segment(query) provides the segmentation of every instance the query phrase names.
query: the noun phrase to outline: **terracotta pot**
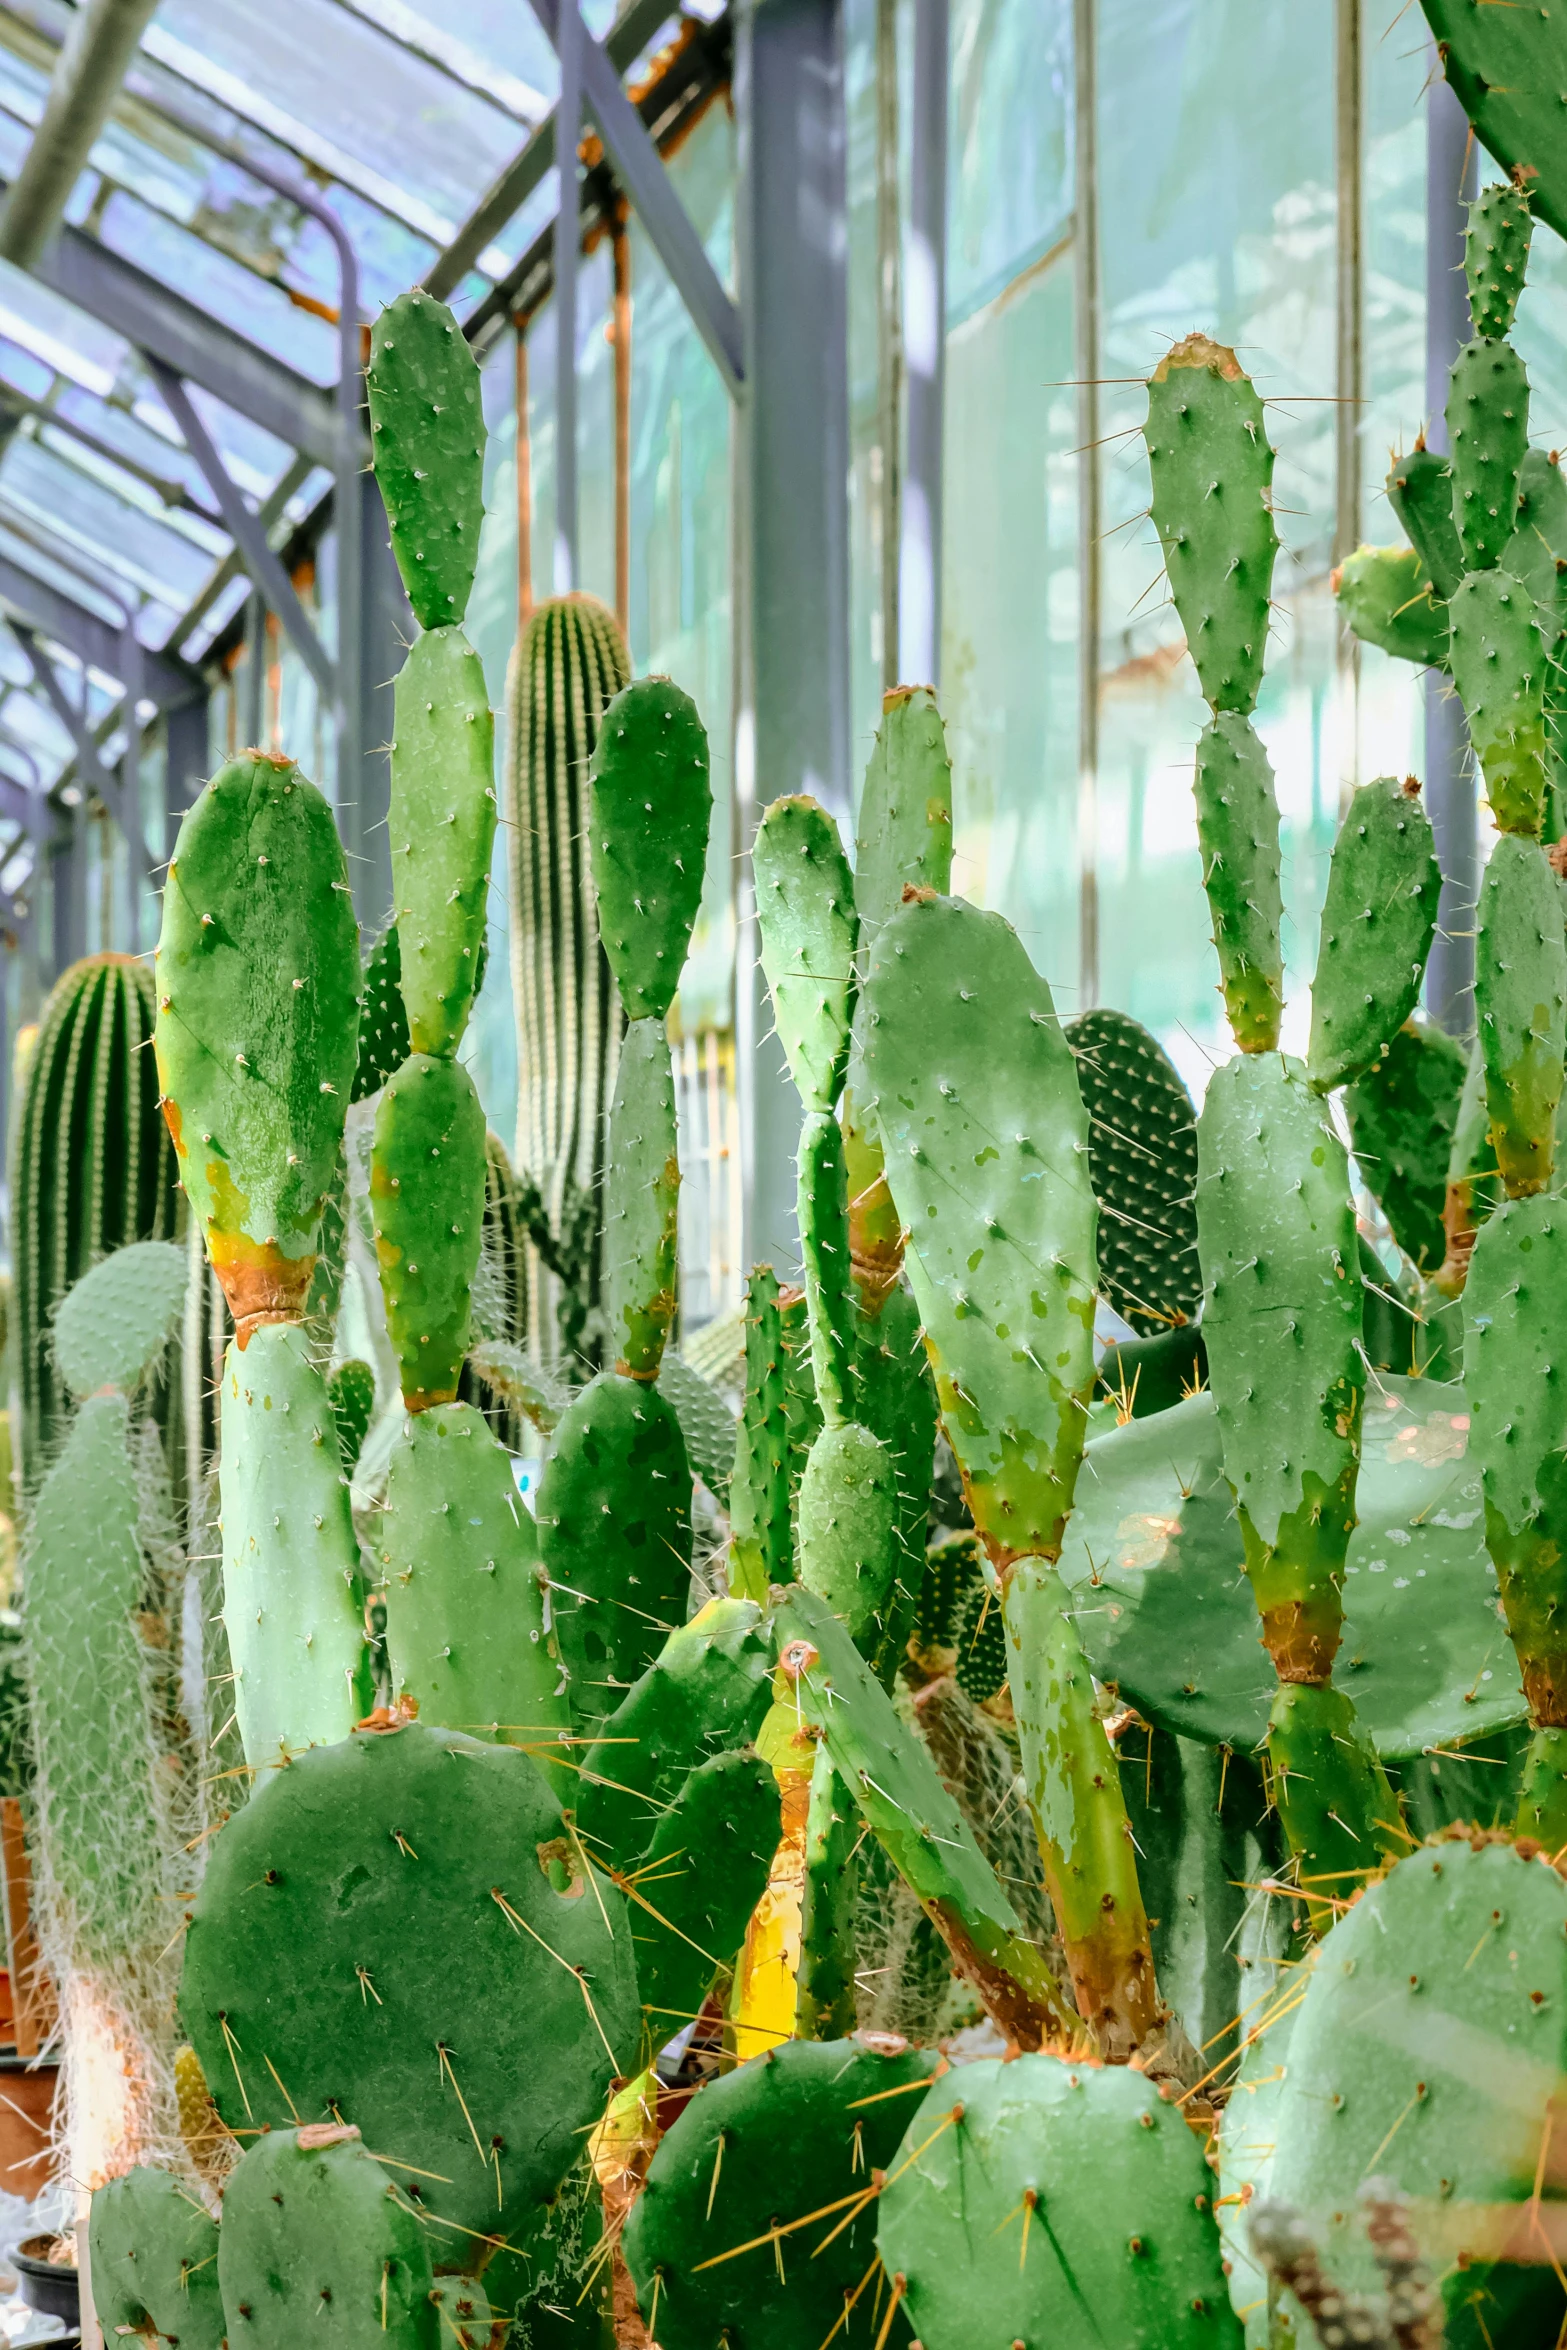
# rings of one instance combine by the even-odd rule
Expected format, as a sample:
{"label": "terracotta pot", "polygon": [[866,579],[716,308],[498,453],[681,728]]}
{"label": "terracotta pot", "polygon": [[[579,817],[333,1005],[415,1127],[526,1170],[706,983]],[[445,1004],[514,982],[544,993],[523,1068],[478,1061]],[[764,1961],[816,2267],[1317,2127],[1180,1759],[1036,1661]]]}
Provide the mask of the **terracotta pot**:
{"label": "terracotta pot", "polygon": [[9,2052],[0,2054],[0,2190],[31,2200],[48,2184],[51,2171],[52,2112],[58,2068],[53,2062],[35,2065]]}

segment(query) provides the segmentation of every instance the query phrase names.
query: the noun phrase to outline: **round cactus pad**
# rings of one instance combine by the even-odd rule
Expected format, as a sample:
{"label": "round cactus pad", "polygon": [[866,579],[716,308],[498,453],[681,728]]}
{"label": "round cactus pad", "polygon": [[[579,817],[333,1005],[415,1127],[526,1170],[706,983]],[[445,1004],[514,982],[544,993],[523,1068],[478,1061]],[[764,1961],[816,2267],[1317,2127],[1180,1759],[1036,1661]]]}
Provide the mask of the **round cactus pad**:
{"label": "round cactus pad", "polygon": [[185,1302],[191,1272],[186,1247],[172,1242],[142,1241],[112,1252],[77,1283],[62,1301],[54,1322],[54,1349],[57,1366],[73,1393],[81,1397],[108,1385],[128,1392],[146,1377],[176,1327]]}
{"label": "round cactus pad", "polygon": [[271,1778],[217,1837],[186,1940],[180,2009],[223,2119],[237,2131],[343,2118],[437,2221],[444,2261],[474,2254],[474,2238],[521,2234],[560,2185],[616,2074],[633,2070],[640,2020],[625,1903],[608,1882],[588,1883],[558,1807],[526,1755],[454,1732],[413,1725],[314,1749]]}
{"label": "round cactus pad", "polygon": [[218,2227],[194,2188],[168,2171],[140,2165],[94,2191],[91,2204],[90,2245],[93,2306],[108,2339],[130,2334],[179,2345],[181,2350],[220,2350],[226,2332],[218,2278]]}
{"label": "round cactus pad", "polygon": [[[1093,1668],[1161,1728],[1210,1742],[1253,1747],[1264,1737],[1275,1684],[1243,1565],[1242,1541],[1223,1471],[1212,1397],[1206,1393],[1091,1442],[1060,1567],[1076,1598],[1077,1629]],[[1495,1576],[1485,1549],[1478,1463],[1468,1460],[1468,1405],[1461,1389],[1384,1374],[1367,1394],[1358,1496],[1359,1523],[1350,1540],[1345,1586],[1345,1623],[1334,1675],[1385,1760],[1474,1739],[1522,1720],[1525,1708],[1515,1658],[1497,1609]]]}

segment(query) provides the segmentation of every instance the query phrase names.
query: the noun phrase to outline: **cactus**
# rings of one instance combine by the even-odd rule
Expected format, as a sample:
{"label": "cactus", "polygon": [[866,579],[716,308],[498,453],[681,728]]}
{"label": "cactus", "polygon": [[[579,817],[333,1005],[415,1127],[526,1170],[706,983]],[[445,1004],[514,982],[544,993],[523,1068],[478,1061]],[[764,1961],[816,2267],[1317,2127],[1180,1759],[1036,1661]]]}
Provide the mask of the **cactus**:
{"label": "cactus", "polygon": [[735,1593],[764,1603],[770,1586],[792,1576],[792,1539],[786,1374],[777,1281],[769,1267],[754,1269],[747,1283],[745,1399],[737,1431],[731,1494],[732,1540],[729,1585]]}
{"label": "cactus", "polygon": [[328,1380],[328,1391],[344,1474],[351,1478],[358,1461],[374,1414],[375,1400],[374,1370],[366,1362],[350,1358],[337,1367]]}
{"label": "cactus", "polygon": [[55,1363],[69,1391],[84,1398],[108,1386],[128,1394],[147,1378],[176,1329],[185,1306],[188,1275],[187,1252],[181,1244],[148,1240],[118,1250],[68,1292],[56,1314],[53,1334]]}
{"label": "cactus", "polygon": [[1271,1051],[1277,1045],[1283,990],[1278,812],[1271,768],[1261,743],[1247,719],[1223,712],[1207,727],[1198,744],[1194,785],[1203,872],[1227,1013],[1239,1050],[1250,1053]]}
{"label": "cactus", "polygon": [[1496,1153],[1490,1134],[1484,1055],[1478,1038],[1470,1053],[1453,1125],[1443,1209],[1446,1252],[1432,1283],[1440,1294],[1454,1300],[1462,1293],[1477,1232],[1504,1195],[1499,1179]]}
{"label": "cactus", "polygon": [[1422,666],[1446,671],[1450,656],[1449,621],[1444,601],[1438,598],[1422,558],[1415,548],[1360,546],[1332,572],[1332,585],[1339,608],[1355,636],[1393,655]]}
{"label": "cactus", "polygon": [[878,1436],[852,1420],[826,1426],[811,1450],[800,1486],[798,1520],[798,1569],[800,1581],[845,1620],[853,1636],[863,1643],[885,1606],[896,1565],[896,1483],[891,1453]]}
{"label": "cactus", "polygon": [[354,1104],[377,1093],[407,1057],[412,1048],[401,984],[401,949],[395,921],[383,931],[365,964],[359,1035],[359,1054],[351,1097]]}
{"label": "cactus", "polygon": [[364,2148],[357,2127],[328,2123],[276,2129],[257,2138],[230,2180],[216,2250],[224,2314],[231,2336],[263,2350],[286,2350],[323,2311],[344,2350],[433,2350],[437,2337],[430,2240],[425,2220],[394,2175]]}
{"label": "cactus", "polygon": [[1467,571],[1474,574],[1497,566],[1513,534],[1517,512],[1519,472],[1528,443],[1529,384],[1521,360],[1506,341],[1477,337],[1464,346],[1452,364],[1446,408],[1454,522]]}
{"label": "cactus", "polygon": [[218,2274],[219,2228],[192,2190],[166,2170],[138,2166],[98,2188],[91,2201],[90,2252],[93,2305],[99,2324],[111,2340],[120,2333],[148,2336],[193,2350],[222,2350],[226,2330]]}
{"label": "cactus", "polygon": [[1512,1199],[1538,1192],[1550,1183],[1554,1167],[1556,1118],[1563,1091],[1564,1040],[1567,1036],[1567,947],[1563,933],[1563,902],[1555,876],[1538,842],[1504,835],[1496,844],[1482,880],[1476,964],[1475,998],[1490,1143],[1505,1190]]}
{"label": "cactus", "polygon": [[471,1333],[472,1286],[480,1255],[486,1172],[484,1116],[472,1080],[460,1065],[415,1053],[405,1062],[383,1090],[377,1115],[370,1182],[375,1238],[389,1329],[398,1358],[404,1401],[413,1413],[454,1401]]}
{"label": "cactus", "polygon": [[1419,801],[1419,781],[1379,778],[1354,792],[1335,841],[1323,911],[1321,943],[1312,988],[1312,1027],[1307,1059],[1308,1080],[1314,1090],[1325,1093],[1378,1064],[1415,1005],[1435,931],[1441,880],[1430,824]]}
{"label": "cactus", "polygon": [[753,851],[764,969],[772,996],[776,1023],[793,1078],[807,1112],[830,1112],[841,1090],[848,1056],[855,987],[854,962],[858,931],[853,882],[832,820],[814,799],[792,798],[775,801],[764,813]]}
{"label": "cactus", "polygon": [[1452,476],[1447,458],[1427,449],[1422,435],[1411,453],[1395,457],[1385,483],[1388,500],[1430,579],[1435,596],[1445,605],[1459,586],[1466,568],[1454,518]]}
{"label": "cactus", "polygon": [[416,286],[385,308],[373,327],[366,379],[375,474],[390,521],[392,546],[416,620],[425,631],[462,621],[478,560],[479,530],[483,515],[483,457],[485,436],[478,365],[447,307]]}
{"label": "cactus", "polygon": [[1136,1331],[1163,1331],[1194,1318],[1202,1293],[1192,1196],[1197,1170],[1195,1118],[1189,1095],[1168,1057],[1146,1029],[1123,1013],[1101,1007],[1065,1024],[1088,1117],[1089,1172],[1099,1211],[1097,1235],[1100,1290]]}
{"label": "cactus", "polygon": [[1470,206],[1465,239],[1465,270],[1475,336],[1498,342],[1510,333],[1524,283],[1532,228],[1528,194],[1516,186],[1505,184],[1487,186]]}
{"label": "cactus", "polygon": [[679,1171],[675,1099],[671,1057],[662,1017],[629,1021],[623,1038],[610,1117],[610,1162],[605,1181],[604,1273],[610,1346],[617,1374],[649,1384],[657,1379],[678,1306],[676,1281]]}
{"label": "cactus", "polygon": [[648,678],[624,687],[603,713],[590,765],[591,809],[590,857],[601,935],[628,1022],[663,1019],[672,1004],[700,905],[712,804],[706,732],[690,698],[665,678]]}
{"label": "cactus", "polygon": [[812,1770],[805,1834],[805,1865],[801,1909],[795,2028],[796,2039],[825,2041],[843,2038],[854,2030],[857,2006],[855,1917],[860,1883],[858,1860],[860,1838],[855,1805],[825,1745],[818,1745]]}
{"label": "cactus", "polygon": [[1482,768],[1492,814],[1500,831],[1538,837],[1545,800],[1545,646],[1532,599],[1506,569],[1470,573],[1450,602],[1450,659],[1453,678],[1464,706],[1473,745]]}
{"label": "cactus", "polygon": [[1006,1685],[1008,1677],[1008,1655],[1001,1604],[996,1594],[984,1584],[971,1592],[955,1629],[955,1675],[959,1688],[977,1705],[990,1700]]}
{"label": "cactus", "polygon": [[1462,1048],[1438,1028],[1412,1019],[1389,1038],[1384,1057],[1347,1086],[1343,1097],[1357,1168],[1377,1201],[1401,1250],[1420,1273],[1434,1276],[1447,1252],[1443,1218],[1448,1163],[1466,1064]]}
{"label": "cactus", "polygon": [[715,1974],[729,1970],[741,1945],[748,1918],[767,1885],[779,1834],[779,1793],[773,1771],[750,1750],[721,1752],[694,1766],[658,1823],[635,1876],[624,1881],[631,1902],[639,1988],[654,2048],[700,2010]]}
{"label": "cactus", "polygon": [[413,1052],[448,1057],[460,1040],[480,982],[490,865],[496,822],[493,728],[481,662],[459,627],[434,627],[414,642],[396,682],[389,814],[400,985]]}

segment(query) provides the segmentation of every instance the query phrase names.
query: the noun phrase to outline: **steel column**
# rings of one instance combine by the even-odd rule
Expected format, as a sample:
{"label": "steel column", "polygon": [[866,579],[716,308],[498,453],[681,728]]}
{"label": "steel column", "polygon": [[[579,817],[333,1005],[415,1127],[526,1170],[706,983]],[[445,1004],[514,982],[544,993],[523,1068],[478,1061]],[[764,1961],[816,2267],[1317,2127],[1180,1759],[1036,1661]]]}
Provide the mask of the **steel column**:
{"label": "steel column", "polygon": [[569,593],[578,585],[577,404],[576,363],[578,269],[580,249],[578,168],[581,110],[581,54],[583,37],[577,0],[560,0],[555,36],[561,88],[555,117],[555,152],[558,181],[558,203],[554,233],[554,300],[557,343],[555,378],[555,513],[553,583],[555,594]]}
{"label": "steel column", "polygon": [[75,8],[52,74],[45,106],[0,219],[0,257],[21,269],[31,269],[59,223],[157,5],[157,0],[87,0]]}
{"label": "steel column", "polygon": [[1100,434],[1100,277],[1097,112],[1097,12],[1095,0],[1074,0],[1074,205],[1073,244],[1078,506],[1077,523],[1079,587],[1077,817],[1079,892],[1079,1011],[1094,1007],[1099,997],[1098,781],[1101,605],[1102,600]]}
{"label": "steel column", "polygon": [[943,435],[946,275],[947,160],[950,38],[948,0],[913,0],[913,41],[908,216],[903,251],[902,332],[907,401],[906,452],[900,506],[898,671],[902,681],[940,685]]}
{"label": "steel column", "polygon": [[202,788],[210,770],[208,698],[204,692],[165,713],[165,861],[172,855],[181,817]]}

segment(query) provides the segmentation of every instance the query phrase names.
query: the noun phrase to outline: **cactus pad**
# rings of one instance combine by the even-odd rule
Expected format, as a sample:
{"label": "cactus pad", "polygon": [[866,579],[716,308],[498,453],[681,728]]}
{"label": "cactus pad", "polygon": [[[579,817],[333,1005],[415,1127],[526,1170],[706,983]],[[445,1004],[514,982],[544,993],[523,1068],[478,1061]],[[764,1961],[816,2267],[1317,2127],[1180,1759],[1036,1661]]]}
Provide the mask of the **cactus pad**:
{"label": "cactus pad", "polygon": [[1446,77],[1480,141],[1505,172],[1527,184],[1533,213],[1567,237],[1567,180],[1559,141],[1561,59],[1567,31],[1561,0],[1540,0],[1525,10],[1478,8],[1463,0],[1421,0]]}
{"label": "cactus pad", "polygon": [[852,877],[832,818],[815,800],[798,797],[775,800],[764,813],[752,851],[762,962],[772,996],[775,1020],[794,1081],[807,1110],[831,1110],[841,1089],[847,1057],[854,999],[857,922]]}
{"label": "cactus pad", "polygon": [[374,947],[365,968],[359,1037],[359,1055],[351,1097],[355,1103],[376,1093],[402,1063],[412,1049],[401,985],[401,951],[396,922],[389,924]]}
{"label": "cactus pad", "polygon": [[1097,1239],[1100,1290],[1134,1329],[1152,1332],[1193,1320],[1202,1297],[1193,1198],[1197,1173],[1196,1124],[1190,1096],[1166,1053],[1142,1025],[1123,1012],[1099,1007],[1065,1024],[1089,1121],[1089,1168],[1099,1211]]}
{"label": "cactus pad", "polygon": [[1532,226],[1528,194],[1512,184],[1496,184],[1484,188],[1469,207],[1465,244],[1465,267],[1474,334],[1496,341],[1509,334],[1525,281]]}
{"label": "cactus pad", "polygon": [[892,1459],[885,1445],[868,1428],[849,1422],[825,1428],[812,1446],[800,1487],[798,1521],[798,1571],[800,1581],[840,1616],[856,1639],[862,1641],[885,1604],[894,1570],[896,1487]]}
{"label": "cactus pad", "polygon": [[481,1250],[486,1178],[486,1129],[483,1111],[466,1068],[414,1053],[384,1087],[376,1119],[370,1191],[383,1293],[405,1401],[412,1412],[455,1400],[459,1375],[471,1334],[472,1285]]}
{"label": "cactus pad", "polygon": [[360,953],[343,852],[328,804],[290,761],[255,754],[231,761],[208,783],[183,819],[168,873],[156,966],[158,1070],[181,1178],[243,1339],[258,1316],[292,1318],[301,1312],[313,1269],[321,1211],[332,1187],[356,1065]]}
{"label": "cactus pad", "polygon": [[84,1396],[107,1386],[129,1393],[148,1377],[180,1321],[190,1278],[189,1257],[182,1244],[147,1241],[132,1244],[104,1259],[69,1290],[55,1317],[54,1355],[63,1380],[75,1395]]}
{"label": "cactus pad", "polygon": [[1546,788],[1544,710],[1546,651],[1532,598],[1509,572],[1495,569],[1469,575],[1450,603],[1450,663],[1497,827],[1503,832],[1539,836]]}
{"label": "cactus pad", "polygon": [[591,766],[591,864],[602,937],[628,1021],[663,1019],[674,999],[701,900],[712,805],[707,736],[693,701],[667,678],[649,677],[624,687],[602,714]]}
{"label": "cactus pad", "polygon": [[685,1442],[689,1464],[718,1500],[727,1503],[735,1453],[736,1414],[723,1395],[676,1351],[666,1348],[658,1374],[659,1390],[675,1409]]}
{"label": "cactus pad", "polygon": [[1278,809],[1271,766],[1258,736],[1246,718],[1222,712],[1200,736],[1196,756],[1194,791],[1203,874],[1225,1006],[1238,1048],[1245,1053],[1269,1052],[1277,1045],[1283,998],[1282,917]]}
{"label": "cactus pad", "polygon": [[1395,457],[1386,480],[1386,496],[1431,581],[1436,597],[1445,603],[1457,589],[1466,568],[1453,515],[1452,478],[1447,458],[1426,448],[1422,439],[1411,453]]}
{"label": "cactus pad", "polygon": [[1398,1858],[1407,1847],[1407,1834],[1378,1756],[1348,1697],[1338,1688],[1285,1683],[1278,1688],[1271,1710],[1267,1749],[1272,1797],[1295,1864],[1295,1876],[1317,1931],[1326,1931],[1336,1912],[1364,1886],[1368,1871]]}
{"label": "cactus pad", "polygon": [[1393,655],[1423,666],[1446,670],[1449,656],[1449,623],[1444,603],[1437,598],[1423,559],[1414,547],[1361,546],[1343,560],[1331,577],[1338,610],[1356,637]]}
{"label": "cactus pad", "polygon": [[640,1993],[655,2047],[664,2042],[697,2014],[717,1971],[730,1969],[742,1944],[750,1914],[767,1887],[780,1837],[779,1789],[773,1769],[748,1750],[715,1754],[691,1770],[658,1824],[628,1895]]}
{"label": "cactus pad", "polygon": [[484,426],[479,367],[447,307],[417,286],[383,309],[372,331],[366,379],[375,475],[390,521],[392,546],[415,617],[424,630],[462,621],[474,579],[483,511]]}
{"label": "cactus pad", "polygon": [[496,810],[493,726],[482,663],[459,627],[432,628],[414,642],[396,682],[389,821],[400,982],[413,1052],[446,1057],[456,1052],[480,983]]}
{"label": "cactus pad", "polygon": [[1359,1173],[1377,1200],[1400,1248],[1420,1273],[1432,1276],[1442,1264],[1446,1246],[1443,1218],[1448,1161],[1466,1065],[1463,1047],[1431,1024],[1412,1020],[1391,1037],[1385,1057],[1347,1087],[1343,1098]]}
{"label": "cactus pad", "polygon": [[788,1386],[778,1282],[770,1267],[757,1267],[748,1278],[745,1334],[746,1390],[738,1427],[730,1500],[732,1536],[730,1575],[731,1589],[764,1604],[771,1584],[789,1580],[793,1573]]}
{"label": "cactus pad", "polygon": [[1382,777],[1355,790],[1341,822],[1330,866],[1312,994],[1312,1022],[1306,1072],[1318,1092],[1330,1091],[1375,1064],[1415,1006],[1435,930],[1441,879],[1431,827],[1420,801],[1418,780]]}
{"label": "cactus pad", "polygon": [[1476,337],[1461,348],[1451,367],[1446,408],[1454,519],[1466,567],[1471,573],[1495,567],[1505,553],[1516,524],[1520,468],[1528,445],[1529,385],[1523,363],[1509,343]]}
{"label": "cactus pad", "polygon": [[632,1019],[623,1037],[610,1116],[603,1247],[609,1334],[618,1372],[648,1384],[656,1379],[677,1309],[677,1265],[679,1168],[676,1108],[671,1053],[662,1017]]}
{"label": "cactus pad", "polygon": [[312,2322],[327,2317],[331,2341],[345,2350],[436,2350],[439,2323],[432,2302],[432,2247],[440,2244],[394,2174],[365,2150],[357,2128],[331,2124],[275,2129],[257,2138],[229,2181],[216,2252],[230,2339],[258,2350],[293,2350]]}
{"label": "cactus pad", "polygon": [[1483,1064],[1489,1136],[1505,1189],[1514,1198],[1541,1191],[1553,1178],[1557,1113],[1563,1094],[1564,1045],[1567,1041],[1567,948],[1563,932],[1563,901],[1556,877],[1538,842],[1505,835],[1494,846],[1481,885],[1474,996]]}
{"label": "cactus pad", "polygon": [[898,686],[883,697],[882,720],[864,776],[857,817],[854,889],[862,935],[867,944],[901,902],[904,887],[911,885],[949,892],[952,854],[952,766],[936,696],[925,686]]}
{"label": "cactus pad", "polygon": [[443,2261],[474,2248],[468,2230],[490,2239],[529,2229],[559,2187],[615,2073],[631,2071],[640,2023],[624,1902],[608,1882],[587,1885],[559,1808],[529,1758],[516,1750],[417,1725],[354,1735],[275,1774],[215,1840],[185,1944],[180,2010],[224,2119],[237,2130],[304,2120],[353,2122],[437,2227],[430,2237]]}
{"label": "cactus pad", "polygon": [[165,2170],[139,2166],[94,2191],[91,2204],[90,2251],[93,2304],[98,2321],[110,2341],[122,2333],[151,2337],[184,2350],[222,2350],[226,2330],[218,2274],[219,2228],[192,2188]]}

